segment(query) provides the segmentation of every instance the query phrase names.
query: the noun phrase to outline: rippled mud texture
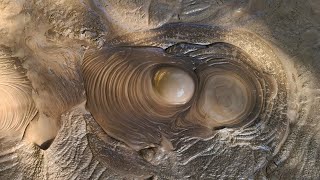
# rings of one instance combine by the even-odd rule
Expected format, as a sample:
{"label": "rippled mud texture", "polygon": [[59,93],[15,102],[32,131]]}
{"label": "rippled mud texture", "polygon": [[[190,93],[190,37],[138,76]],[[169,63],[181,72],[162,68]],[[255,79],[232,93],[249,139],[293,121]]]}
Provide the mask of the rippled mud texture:
{"label": "rippled mud texture", "polygon": [[288,0],[254,1],[208,1],[204,0],[160,1],[147,0],[135,1],[100,0],[38,1],[9,1],[0,1],[0,179],[249,179],[316,179],[320,178],[319,149],[319,57],[319,26],[320,4],[314,0],[302,1]]}
{"label": "rippled mud texture", "polygon": [[37,111],[33,100],[31,96],[32,90],[31,84],[26,75],[26,71],[21,65],[18,58],[12,58],[10,50],[6,47],[1,47],[1,57],[0,66],[1,72],[0,77],[1,81],[0,85],[1,97],[1,106],[0,137],[4,136],[8,134],[15,136],[22,136],[26,127],[30,122],[32,120],[36,118]]}

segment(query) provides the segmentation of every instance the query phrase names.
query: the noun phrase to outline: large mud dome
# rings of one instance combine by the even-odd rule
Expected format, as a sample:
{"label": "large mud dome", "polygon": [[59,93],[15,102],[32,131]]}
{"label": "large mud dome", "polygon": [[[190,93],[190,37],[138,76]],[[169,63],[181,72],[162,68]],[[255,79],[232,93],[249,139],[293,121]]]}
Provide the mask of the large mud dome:
{"label": "large mud dome", "polygon": [[37,1],[27,0],[13,1],[5,0],[0,3],[0,179],[319,179],[320,173],[319,150],[320,108],[320,86],[318,80],[320,76],[320,5],[319,1],[275,0],[266,1],[250,0],[209,1],[203,0],[156,1],[148,0],[135,1],[101,0],[55,0]]}

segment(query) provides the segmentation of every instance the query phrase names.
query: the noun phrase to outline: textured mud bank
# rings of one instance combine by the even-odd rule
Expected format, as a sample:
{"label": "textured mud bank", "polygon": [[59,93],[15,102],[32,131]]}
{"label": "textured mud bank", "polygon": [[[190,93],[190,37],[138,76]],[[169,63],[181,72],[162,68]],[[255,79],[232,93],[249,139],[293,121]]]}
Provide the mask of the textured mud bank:
{"label": "textured mud bank", "polygon": [[180,1],[155,1],[149,0],[133,1],[101,0],[35,1],[29,0],[13,1],[5,0],[0,3],[0,179],[297,179],[316,179],[320,177],[319,147],[320,111],[319,91],[320,63],[320,4],[315,0],[302,1],[282,0],[258,1],[253,0],[229,1],[184,0]]}

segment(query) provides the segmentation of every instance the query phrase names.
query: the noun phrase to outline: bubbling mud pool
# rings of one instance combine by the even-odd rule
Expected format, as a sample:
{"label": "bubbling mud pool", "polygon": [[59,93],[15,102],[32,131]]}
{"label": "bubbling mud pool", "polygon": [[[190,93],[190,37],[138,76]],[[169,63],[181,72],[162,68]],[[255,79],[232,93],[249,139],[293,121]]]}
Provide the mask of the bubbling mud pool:
{"label": "bubbling mud pool", "polygon": [[[164,149],[169,152],[168,144],[163,145],[164,140],[169,142],[171,148],[176,150],[170,158],[182,157],[176,166],[184,160],[183,153],[191,153],[188,148],[181,145],[184,140],[195,138],[211,145],[213,149],[221,149],[216,152],[216,156],[226,156],[223,149],[231,145],[235,147],[241,144],[249,147],[248,152],[258,149],[267,156],[274,154],[286,137],[288,121],[285,115],[287,98],[286,76],[280,61],[267,45],[257,37],[247,32],[225,30],[215,27],[179,24],[172,24],[150,32],[132,34],[116,38],[109,42],[113,46],[103,48],[99,50],[90,50],[85,54],[82,68],[87,98],[87,109],[106,133],[112,137],[123,142],[137,151],[149,153],[155,149]],[[147,160],[160,166],[163,161],[153,153]],[[243,154],[233,155],[237,159],[244,158]],[[242,39],[239,34],[245,35],[252,38]],[[197,159],[200,154],[195,153],[192,158]],[[229,138],[219,145],[214,143]],[[178,91],[183,91],[181,96]],[[173,177],[179,177],[176,173]],[[199,32],[194,34],[188,32]]]}
{"label": "bubbling mud pool", "polygon": [[[278,18],[283,9],[272,11],[279,3],[246,1],[236,2],[205,1],[197,3],[181,1],[181,6],[176,2],[152,1],[147,9],[151,13],[145,14],[140,2],[80,1],[56,2],[50,1],[12,4],[20,12],[11,19],[24,23],[11,24],[12,31],[0,31],[0,33],[10,32],[0,43],[0,95],[1,99],[0,120],[0,179],[109,179],[245,179],[264,178],[280,173],[279,177],[289,173],[291,178],[297,174],[304,178],[317,177],[316,166],[312,166],[317,156],[317,119],[313,110],[317,107],[316,88],[311,86],[312,68],[304,68],[305,63],[296,51],[294,58],[287,56],[290,52],[269,37],[287,38],[286,34],[297,33],[289,38],[287,45],[297,37],[312,39],[317,32],[310,26],[291,23],[268,29],[259,19],[264,16]],[[302,54],[316,57],[308,43],[296,45]],[[305,33],[298,33],[300,26],[308,27]],[[6,25],[6,18],[0,16],[0,24]],[[13,14],[6,10],[0,13],[9,16]],[[291,18],[284,18],[286,23]],[[159,13],[166,16],[158,17]],[[253,13],[258,9],[258,15]]]}

